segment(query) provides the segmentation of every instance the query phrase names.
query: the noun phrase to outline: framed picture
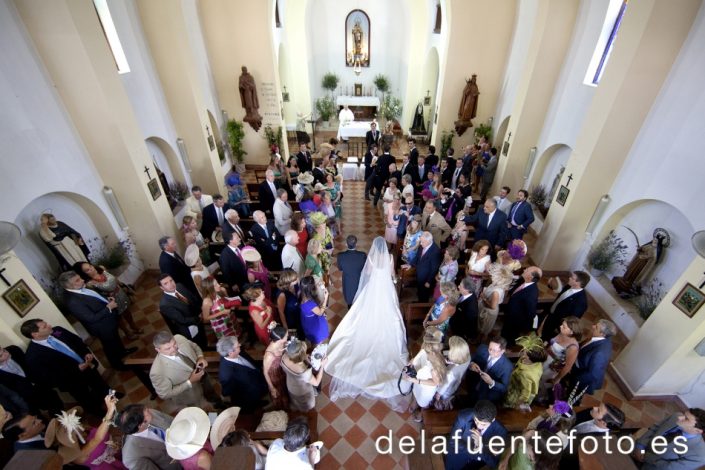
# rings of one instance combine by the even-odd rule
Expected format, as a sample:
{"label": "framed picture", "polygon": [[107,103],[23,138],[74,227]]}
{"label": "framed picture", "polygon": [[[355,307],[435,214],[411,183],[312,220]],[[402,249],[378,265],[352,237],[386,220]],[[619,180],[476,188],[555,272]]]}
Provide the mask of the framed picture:
{"label": "framed picture", "polygon": [[698,311],[705,301],[705,294],[690,283],[687,283],[681,290],[673,301],[673,304],[688,316],[692,318],[694,314]]}
{"label": "framed picture", "polygon": [[503,145],[502,151],[502,155],[507,156],[509,148],[510,145],[508,141],[505,141]]}
{"label": "framed picture", "polygon": [[153,198],[153,200],[157,200],[161,195],[161,191],[158,180],[155,178],[148,182],[148,188]]}
{"label": "framed picture", "polygon": [[368,16],[363,10],[355,9],[348,14],[345,21],[345,62],[347,67],[369,67],[370,61],[370,21]]}
{"label": "framed picture", "polygon": [[282,91],[282,98],[283,102],[290,102],[290,96],[289,92],[284,91],[283,93]]}
{"label": "framed picture", "polygon": [[21,317],[25,317],[30,310],[40,302],[38,298],[27,285],[24,280],[20,280],[7,290],[3,295],[3,297],[17,313]]}
{"label": "framed picture", "polygon": [[362,84],[358,83],[357,82],[354,86],[354,96],[362,96]]}
{"label": "framed picture", "polygon": [[569,195],[570,191],[566,186],[562,185],[561,186],[557,194],[556,200],[560,205],[564,206],[567,199]]}
{"label": "framed picture", "polygon": [[426,96],[425,98],[424,96],[423,105],[426,106],[430,106],[431,101],[431,97],[430,96]]}
{"label": "framed picture", "polygon": [[215,144],[214,137],[211,135],[209,135],[207,140],[211,151],[215,150],[216,146]]}

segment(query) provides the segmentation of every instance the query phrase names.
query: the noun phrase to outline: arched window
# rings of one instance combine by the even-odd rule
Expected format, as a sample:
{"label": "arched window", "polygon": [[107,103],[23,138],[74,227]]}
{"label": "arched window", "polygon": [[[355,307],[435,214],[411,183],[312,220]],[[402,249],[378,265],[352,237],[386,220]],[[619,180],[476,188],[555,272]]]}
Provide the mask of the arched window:
{"label": "arched window", "polygon": [[601,78],[608,61],[620,26],[627,6],[628,0],[611,0],[607,12],[603,26],[602,31],[597,43],[596,48],[587,71],[584,81],[586,85],[597,86]]}
{"label": "arched window", "polygon": [[441,15],[441,8],[440,3],[438,3],[436,9],[436,15],[435,24],[434,28],[433,33],[439,34],[441,31],[442,16]]}

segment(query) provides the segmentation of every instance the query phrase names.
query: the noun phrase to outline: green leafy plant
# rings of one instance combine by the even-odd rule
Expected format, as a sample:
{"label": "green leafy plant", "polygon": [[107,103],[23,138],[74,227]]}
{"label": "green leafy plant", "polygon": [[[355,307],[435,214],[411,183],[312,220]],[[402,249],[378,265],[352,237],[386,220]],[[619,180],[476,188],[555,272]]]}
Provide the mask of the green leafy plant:
{"label": "green leafy plant", "polygon": [[485,139],[488,143],[490,141],[492,133],[492,127],[485,124],[481,124],[475,127],[474,133],[477,140],[479,141],[481,137],[485,137]]}
{"label": "green leafy plant", "polygon": [[322,83],[321,84],[324,89],[328,90],[332,93],[337,87],[339,82],[339,78],[336,74],[329,72],[324,75],[322,79]]}
{"label": "green leafy plant", "polygon": [[621,238],[612,230],[608,234],[598,245],[591,250],[588,256],[588,262],[592,268],[601,271],[609,271],[615,265],[624,265],[626,258],[627,246]]}
{"label": "green leafy plant", "polygon": [[169,191],[171,196],[178,201],[183,201],[188,197],[189,193],[189,189],[187,185],[182,182],[177,181],[169,184]]}
{"label": "green leafy plant", "polygon": [[134,244],[130,238],[123,239],[112,245],[108,244],[107,237],[95,238],[87,242],[91,251],[90,257],[91,263],[97,266],[102,266],[109,270],[118,268],[129,263],[130,256],[134,251]]}
{"label": "green leafy plant", "polygon": [[219,157],[220,164],[224,164],[226,160],[226,157],[223,143],[219,141],[216,145],[217,152]]}
{"label": "green leafy plant", "polygon": [[401,116],[402,110],[403,109],[401,101],[397,98],[391,95],[386,95],[382,101],[379,112],[381,116],[385,118],[388,122]]}
{"label": "green leafy plant", "polygon": [[281,125],[277,127],[276,131],[269,125],[264,128],[264,136],[268,143],[268,145],[271,149],[274,145],[281,149],[282,145],[282,130]]}
{"label": "green leafy plant", "polygon": [[243,123],[233,120],[228,121],[226,128],[227,137],[233,156],[237,162],[242,163],[244,156],[248,154],[244,149],[243,142],[245,135]]}
{"label": "green leafy plant", "polygon": [[664,295],[662,282],[655,277],[647,286],[641,289],[641,295],[633,299],[632,301],[637,308],[641,317],[645,320],[650,316],[662,300]]}
{"label": "green leafy plant", "polygon": [[534,204],[538,207],[545,207],[547,203],[547,195],[548,195],[546,187],[542,184],[537,184],[530,189],[529,194],[529,201]]}
{"label": "green leafy plant", "polygon": [[387,77],[383,74],[379,74],[374,77],[373,82],[376,88],[381,92],[382,92],[383,96],[389,91],[390,87],[389,81]]}
{"label": "green leafy plant", "polygon": [[452,147],[455,135],[454,131],[446,131],[448,130],[442,132],[441,141],[441,155],[442,157],[447,155],[447,151]]}
{"label": "green leafy plant", "polygon": [[329,121],[335,113],[335,104],[331,97],[326,96],[316,100],[315,105],[320,117],[324,121]]}

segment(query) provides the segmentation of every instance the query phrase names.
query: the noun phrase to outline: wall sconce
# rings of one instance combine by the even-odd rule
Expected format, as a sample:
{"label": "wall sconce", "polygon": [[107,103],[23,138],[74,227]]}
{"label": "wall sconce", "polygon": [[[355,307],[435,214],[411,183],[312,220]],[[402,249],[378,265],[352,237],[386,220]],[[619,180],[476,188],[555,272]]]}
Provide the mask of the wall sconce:
{"label": "wall sconce", "polygon": [[609,195],[603,195],[600,199],[588,224],[585,230],[586,234],[592,234],[594,229],[602,215],[606,207],[609,203],[610,199]]}
{"label": "wall sconce", "polygon": [[229,120],[229,117],[227,111],[223,109],[221,109],[221,114],[224,124],[225,126]]}
{"label": "wall sconce", "polygon": [[111,210],[119,226],[124,230],[128,230],[128,224],[126,219],[120,207],[117,199],[111,187],[104,186],[102,191]]}
{"label": "wall sconce", "polygon": [[186,170],[190,173],[192,170],[187,150],[184,140],[181,138],[177,138],[177,146],[179,150],[182,161]]}
{"label": "wall sconce", "polygon": [[530,174],[535,160],[537,151],[537,147],[532,147],[530,150],[529,156],[525,169],[524,174],[523,176],[524,180],[528,180]]}

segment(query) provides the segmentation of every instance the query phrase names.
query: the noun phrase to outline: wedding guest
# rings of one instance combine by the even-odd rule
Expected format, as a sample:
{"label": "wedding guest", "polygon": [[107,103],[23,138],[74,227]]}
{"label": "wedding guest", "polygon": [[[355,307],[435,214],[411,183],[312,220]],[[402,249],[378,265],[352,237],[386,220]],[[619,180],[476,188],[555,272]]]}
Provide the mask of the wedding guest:
{"label": "wedding guest", "polygon": [[280,234],[284,234],[290,229],[291,223],[291,218],[294,212],[288,202],[288,194],[286,190],[282,188],[277,190],[277,198],[274,203],[273,210],[273,214],[275,221],[275,226]]}
{"label": "wedding guest", "polygon": [[397,236],[401,217],[400,212],[400,199],[396,195],[393,201],[392,201],[387,209],[385,220],[386,221],[385,236],[386,242],[390,244],[390,251],[393,251],[397,243]]}
{"label": "wedding guest", "polygon": [[301,295],[301,322],[303,331],[307,340],[314,346],[328,339],[329,335],[329,329],[325,312],[328,299],[328,291],[326,290],[323,296],[323,302],[319,304],[317,301],[318,297],[316,280],[311,276],[302,278],[300,283]]}
{"label": "wedding guest", "polygon": [[277,282],[277,288],[274,295],[275,300],[280,322],[286,330],[296,330],[298,335],[303,339],[303,333],[301,327],[300,314],[299,289],[299,278],[296,272],[291,269],[284,269]]}
{"label": "wedding guest", "polygon": [[222,358],[219,364],[219,371],[218,375],[223,395],[229,397],[232,405],[240,407],[244,412],[252,412],[259,408],[262,403],[261,397],[267,393],[268,387],[264,374],[261,361],[256,361],[244,351],[242,351],[238,338],[234,336],[224,336],[219,339],[215,348]]}
{"label": "wedding guest", "polygon": [[286,349],[289,338],[287,328],[272,322],[269,329],[270,343],[264,352],[263,361],[263,371],[270,393],[272,403],[275,409],[285,410],[288,409],[289,396],[286,386],[286,375],[281,366],[282,357]]}
{"label": "wedding guest", "polygon": [[292,217],[292,230],[296,231],[298,235],[298,242],[295,244],[302,258],[305,258],[307,253],[307,248],[309,236],[306,225],[306,219],[302,212],[296,212]]}
{"label": "wedding guest", "polygon": [[284,433],[283,439],[277,439],[271,444],[267,453],[267,462],[265,470],[277,470],[281,469],[300,470],[313,470],[314,466],[320,461],[320,450],[318,446],[314,445],[306,445],[309,438],[309,430],[308,426],[303,418],[298,418],[289,422]]}
{"label": "wedding guest", "polygon": [[253,247],[245,247],[240,251],[247,264],[247,270],[248,282],[251,284],[260,283],[264,292],[266,299],[271,300],[271,287],[269,277],[271,276],[269,271],[262,261],[262,258],[259,252]]}
{"label": "wedding guest", "polygon": [[449,246],[446,250],[444,254],[442,263],[436,276],[436,287],[434,291],[434,299],[437,299],[440,295],[440,285],[443,283],[454,283],[458,273],[458,263],[459,251],[457,247]]}
{"label": "wedding guest", "polygon": [[183,217],[183,220],[181,229],[184,236],[185,246],[188,247],[193,244],[197,246],[200,256],[203,257],[205,263],[210,265],[210,259],[208,241],[210,239],[204,237],[200,232],[198,226],[197,219],[188,215]]}
{"label": "wedding guest", "polygon": [[416,372],[416,377],[410,376],[406,368],[403,379],[415,384],[412,390],[416,404],[413,410],[413,418],[417,423],[422,421],[420,410],[428,407],[431,403],[446,375],[446,366],[445,361],[441,353],[443,344],[442,345],[443,332],[435,327],[425,327],[425,331],[421,348],[418,354],[414,357],[410,363],[414,368]]}
{"label": "wedding guest", "polygon": [[342,185],[342,176],[339,175],[334,177],[330,174],[326,176],[326,182],[325,186],[326,190],[330,196],[332,204],[334,208],[334,216],[336,227],[336,233],[339,234],[341,229],[340,224],[342,217],[342,200],[343,196]]}
{"label": "wedding guest", "polygon": [[480,400],[488,400],[494,403],[501,403],[506,395],[513,367],[511,361],[505,356],[506,346],[506,340],[500,336],[495,336],[489,340],[489,345],[483,344],[479,346],[474,356],[473,361],[470,366],[470,370],[478,375],[473,374],[469,383],[471,393],[471,397]]}
{"label": "wedding guest", "polygon": [[583,336],[583,327],[580,319],[573,316],[569,316],[565,318],[560,326],[560,333],[549,341],[546,347],[547,359],[544,363],[543,374],[541,378],[542,386],[544,390],[552,388],[555,384],[560,383],[563,378],[570,372],[577,359],[579,348],[579,344]]}
{"label": "wedding guest", "polygon": [[200,256],[197,246],[195,245],[189,245],[186,250],[184,256],[184,262],[191,270],[191,275],[195,286],[200,296],[203,297],[202,288],[203,283],[208,280],[213,279],[212,273],[208,267],[205,267]]}
{"label": "wedding guest", "polygon": [[477,240],[472,247],[470,258],[468,260],[466,270],[466,275],[471,279],[472,285],[472,291],[478,298],[482,289],[482,284],[487,272],[491,260],[490,253],[491,246],[487,240]]}
{"label": "wedding guest", "polygon": [[448,410],[453,409],[453,400],[458,389],[469,366],[471,361],[471,356],[469,347],[466,341],[462,338],[458,336],[451,336],[448,341],[449,347],[445,360],[446,364],[446,373],[441,384],[438,388],[434,397],[434,408],[441,410]]}
{"label": "wedding guest", "polygon": [[212,459],[214,451],[208,439],[210,431],[210,421],[205,411],[196,407],[188,407],[179,411],[174,418],[172,424],[166,432],[165,440],[167,453],[180,464],[183,470],[201,470],[210,469]]}
{"label": "wedding guest", "polygon": [[388,186],[385,190],[383,197],[383,213],[386,217],[387,212],[388,214],[390,204],[394,201],[395,198],[400,199],[401,193],[397,187],[397,179],[393,177],[388,180]]}
{"label": "wedding guest", "polygon": [[496,420],[497,412],[496,406],[491,402],[486,400],[479,400],[473,408],[461,411],[458,415],[452,429],[451,435],[453,442],[458,442],[457,446],[453,445],[445,460],[445,470],[478,469],[485,467],[495,468],[499,464],[500,455],[493,450],[497,447],[489,445],[490,441],[494,442],[507,440],[508,436],[507,430],[500,422]]}
{"label": "wedding guest", "polygon": [[538,394],[539,390],[540,379],[543,372],[543,363],[546,359],[547,355],[543,345],[542,339],[533,333],[530,335],[517,338],[516,343],[522,347],[521,354],[519,359],[511,375],[508,389],[504,403],[507,408],[518,408],[524,411],[531,411],[530,405]]}
{"label": "wedding guest", "polygon": [[122,461],[128,469],[139,469],[141,464],[147,470],[151,464],[156,468],[167,470],[181,470],[181,466],[167,454],[165,442],[166,432],[173,421],[173,417],[154,409],[148,408],[141,404],[131,404],[124,408],[116,420],[116,425],[125,436],[122,448]]}
{"label": "wedding guest", "polygon": [[306,343],[293,338],[286,349],[286,354],[283,355],[281,365],[287,377],[286,382],[290,400],[290,406],[292,410],[305,412],[314,409],[316,393],[315,388],[319,386],[323,377],[323,372],[324,368],[327,363],[327,357],[322,359],[321,368],[315,373],[309,364],[308,360]]}
{"label": "wedding guest", "polygon": [[240,297],[227,297],[225,291],[221,285],[214,280],[209,280],[204,282],[202,287],[203,301],[201,308],[201,317],[204,322],[209,322],[213,331],[218,339],[224,336],[237,336],[237,320],[232,310],[240,307],[242,303]]}
{"label": "wedding guest", "polygon": [[[266,458],[268,451],[266,447],[258,441],[253,441],[248,432],[242,429],[234,429],[233,425],[234,430],[225,435],[221,442],[221,447],[244,447],[249,448],[255,456],[255,463],[254,470],[265,470],[266,466]],[[220,451],[216,450],[213,460],[213,466],[210,468],[215,468],[217,458]],[[233,462],[228,460],[228,466]]]}
{"label": "wedding guest", "polygon": [[304,262],[304,258],[297,248],[299,241],[299,234],[294,230],[289,230],[284,235],[285,244],[282,250],[282,265],[283,269],[292,269],[299,275],[303,275],[305,269]]}
{"label": "wedding guest", "polygon": [[429,311],[423,323],[425,328],[431,326],[435,326],[445,334],[447,330],[450,319],[455,313],[459,295],[457,288],[453,282],[443,282],[440,286],[440,296]]}
{"label": "wedding guest", "polygon": [[273,321],[273,308],[271,302],[265,297],[264,290],[258,287],[250,287],[243,292],[243,297],[250,302],[249,307],[249,313],[254,325],[255,333],[261,343],[267,346],[269,343],[269,334],[267,328],[269,324]]}
{"label": "wedding guest", "polygon": [[331,264],[331,257],[334,247],[332,234],[326,223],[328,218],[321,212],[317,212],[311,215],[311,221],[314,230],[311,238],[320,242],[322,252],[319,255],[319,259],[326,281],[327,286],[327,281],[328,271]]}
{"label": "wedding guest", "polygon": [[491,284],[484,289],[479,297],[478,332],[482,335],[487,336],[492,332],[499,312],[499,306],[503,301],[507,291],[513,281],[513,277],[511,272],[500,264],[491,264],[488,270],[491,280]]}
{"label": "wedding guest", "polygon": [[420,223],[421,225],[421,215],[417,214],[411,217],[406,233],[402,250],[402,261],[407,264],[414,265],[420,244],[420,240],[422,233]]}

